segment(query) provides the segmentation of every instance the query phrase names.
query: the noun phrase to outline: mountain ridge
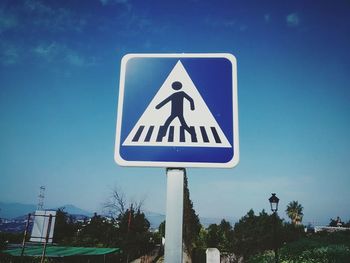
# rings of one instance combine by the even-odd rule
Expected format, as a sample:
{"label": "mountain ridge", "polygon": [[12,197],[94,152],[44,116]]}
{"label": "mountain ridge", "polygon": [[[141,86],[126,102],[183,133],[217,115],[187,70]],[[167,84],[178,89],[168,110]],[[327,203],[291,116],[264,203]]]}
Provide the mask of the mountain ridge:
{"label": "mountain ridge", "polygon": [[[6,203],[4,202],[0,202],[0,218],[9,219],[24,218],[28,213],[32,213],[37,210],[37,206],[33,204],[25,204],[17,202]],[[80,208],[72,204],[68,204],[61,206],[51,207],[44,210],[56,210],[59,208],[64,208],[64,211],[72,215],[77,215],[89,217],[92,217],[94,213]],[[157,229],[161,222],[165,221],[165,215],[161,213],[154,212],[146,210],[144,210],[145,216],[149,221],[152,229]],[[219,224],[223,218],[200,217],[200,221],[203,226],[207,227],[211,224]],[[233,226],[233,224],[238,221],[232,217],[226,217],[225,220],[230,222]]]}
{"label": "mountain ridge", "polygon": [[[6,203],[4,202],[0,202],[0,218],[10,219],[14,219],[18,217],[20,217],[29,213],[33,213],[37,210],[37,206],[33,204],[25,204],[17,202]],[[94,214],[93,213],[82,209],[74,205],[70,204],[66,204],[62,206],[51,207],[44,209],[47,210],[56,210],[60,208],[64,208],[64,211],[70,214],[77,215],[84,215],[90,217]]]}

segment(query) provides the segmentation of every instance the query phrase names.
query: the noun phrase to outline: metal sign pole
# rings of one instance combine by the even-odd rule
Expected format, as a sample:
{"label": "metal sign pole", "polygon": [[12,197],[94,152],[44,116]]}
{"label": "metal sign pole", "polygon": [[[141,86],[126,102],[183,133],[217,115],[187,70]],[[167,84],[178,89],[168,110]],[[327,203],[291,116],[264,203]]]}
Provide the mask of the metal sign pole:
{"label": "metal sign pole", "polygon": [[46,250],[47,244],[49,240],[49,236],[51,227],[52,220],[52,216],[50,213],[49,220],[47,228],[45,241],[42,255],[41,262],[42,263],[44,263],[45,256],[46,254]]}
{"label": "metal sign pole", "polygon": [[27,219],[25,229],[22,245],[21,256],[21,262],[23,262],[23,257],[25,249],[27,235],[28,233],[29,223],[31,215],[31,213],[29,213],[27,217]]}
{"label": "metal sign pole", "polygon": [[185,172],[185,168],[167,168],[167,190],[166,213],[165,236],[165,263],[178,263],[182,262],[182,254],[183,248],[182,238],[183,216],[184,177]]}

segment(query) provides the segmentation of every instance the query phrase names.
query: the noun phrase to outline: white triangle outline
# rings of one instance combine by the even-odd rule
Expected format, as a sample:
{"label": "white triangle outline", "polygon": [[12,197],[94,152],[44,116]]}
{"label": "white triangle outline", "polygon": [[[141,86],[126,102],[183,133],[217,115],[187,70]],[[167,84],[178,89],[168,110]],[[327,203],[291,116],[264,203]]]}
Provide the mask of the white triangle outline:
{"label": "white triangle outline", "polygon": [[[125,140],[122,145],[125,146],[159,146],[188,147],[206,147],[233,148],[215,119],[186,70],[180,60],[178,61],[160,88]],[[176,118],[171,124],[174,128],[174,137],[172,142],[166,141],[169,136],[169,128],[162,141],[156,141],[160,126],[162,126],[170,114],[171,110],[171,102],[166,104],[159,109],[155,109],[157,105],[172,94],[176,92],[171,88],[171,84],[176,81],[180,81],[182,85],[181,91],[183,91],[191,97],[194,101],[195,108],[192,112],[190,109],[190,102],[184,98],[183,112],[184,118],[188,126],[193,126],[197,135],[197,142],[191,142],[191,134],[185,131],[185,142],[179,142],[180,121]],[[145,141],[150,126],[154,126],[153,131],[148,141]],[[219,143],[215,138],[213,131],[213,127],[219,138]],[[203,135],[201,126],[203,127],[207,136],[207,141]],[[139,130],[138,140],[133,140]],[[144,126],[140,134],[140,126]]]}

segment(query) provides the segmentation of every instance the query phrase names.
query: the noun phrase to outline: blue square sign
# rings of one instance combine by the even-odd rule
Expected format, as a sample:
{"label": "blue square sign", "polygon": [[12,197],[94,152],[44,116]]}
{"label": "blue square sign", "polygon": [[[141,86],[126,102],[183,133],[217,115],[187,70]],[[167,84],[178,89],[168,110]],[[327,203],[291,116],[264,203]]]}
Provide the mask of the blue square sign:
{"label": "blue square sign", "polygon": [[229,168],[234,167],[239,160],[238,125],[237,80],[236,58],[231,54],[128,54],[123,57],[121,67],[116,132],[115,157],[116,162],[123,166],[192,167],[206,167]]}

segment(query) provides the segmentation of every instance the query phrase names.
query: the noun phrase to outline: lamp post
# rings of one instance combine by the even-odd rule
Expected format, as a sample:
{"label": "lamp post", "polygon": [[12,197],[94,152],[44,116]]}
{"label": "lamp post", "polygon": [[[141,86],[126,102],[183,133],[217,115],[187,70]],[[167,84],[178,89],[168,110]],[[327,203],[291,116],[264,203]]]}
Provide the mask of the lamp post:
{"label": "lamp post", "polygon": [[278,257],[277,240],[276,232],[277,220],[277,214],[279,199],[276,195],[276,193],[272,193],[272,195],[269,199],[269,200],[271,207],[271,211],[273,212],[274,218],[273,232],[274,236],[274,247],[275,259],[275,263],[278,263]]}

